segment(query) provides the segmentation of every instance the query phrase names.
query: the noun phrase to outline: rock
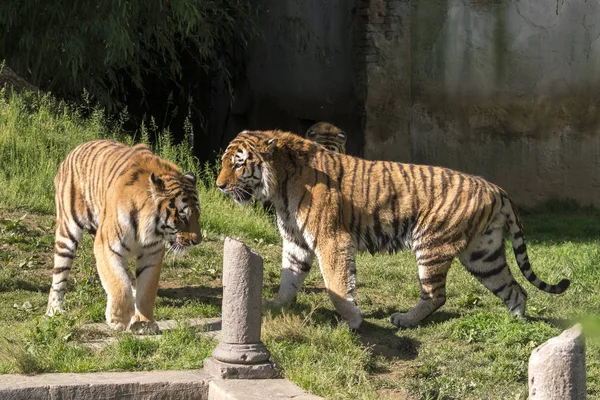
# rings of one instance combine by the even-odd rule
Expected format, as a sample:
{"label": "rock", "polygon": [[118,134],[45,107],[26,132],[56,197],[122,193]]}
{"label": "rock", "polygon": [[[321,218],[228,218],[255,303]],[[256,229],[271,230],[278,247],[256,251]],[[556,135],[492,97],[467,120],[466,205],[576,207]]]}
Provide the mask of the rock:
{"label": "rock", "polygon": [[528,379],[529,385],[529,395],[531,400],[581,400],[586,398],[585,340],[582,333],[581,326],[578,324],[556,337],[550,339],[535,349],[529,359]]}

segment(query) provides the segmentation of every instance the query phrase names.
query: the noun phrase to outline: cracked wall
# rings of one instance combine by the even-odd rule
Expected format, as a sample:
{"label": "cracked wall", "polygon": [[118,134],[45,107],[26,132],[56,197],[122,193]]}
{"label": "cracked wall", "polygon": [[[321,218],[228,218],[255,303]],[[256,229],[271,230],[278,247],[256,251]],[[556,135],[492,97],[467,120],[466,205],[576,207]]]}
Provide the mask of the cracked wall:
{"label": "cracked wall", "polygon": [[600,14],[599,3],[582,0],[565,1],[531,0],[410,0],[398,1],[373,0],[364,2],[364,11],[372,55],[367,62],[365,103],[366,117],[364,155],[368,158],[441,165],[482,176],[506,189],[519,203],[531,205],[553,198],[573,199],[582,204],[600,205]]}

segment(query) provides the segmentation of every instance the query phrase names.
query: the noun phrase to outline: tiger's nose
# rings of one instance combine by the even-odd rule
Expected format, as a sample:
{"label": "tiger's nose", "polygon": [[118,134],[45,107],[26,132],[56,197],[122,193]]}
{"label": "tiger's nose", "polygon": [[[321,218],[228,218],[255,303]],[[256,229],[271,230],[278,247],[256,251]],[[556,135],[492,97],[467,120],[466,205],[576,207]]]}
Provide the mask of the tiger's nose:
{"label": "tiger's nose", "polygon": [[226,183],[224,184],[219,185],[217,184],[218,189],[222,190],[223,192],[226,189],[227,185]]}
{"label": "tiger's nose", "polygon": [[197,245],[201,243],[202,240],[202,236],[199,232],[198,234],[193,236],[191,240],[192,245]]}

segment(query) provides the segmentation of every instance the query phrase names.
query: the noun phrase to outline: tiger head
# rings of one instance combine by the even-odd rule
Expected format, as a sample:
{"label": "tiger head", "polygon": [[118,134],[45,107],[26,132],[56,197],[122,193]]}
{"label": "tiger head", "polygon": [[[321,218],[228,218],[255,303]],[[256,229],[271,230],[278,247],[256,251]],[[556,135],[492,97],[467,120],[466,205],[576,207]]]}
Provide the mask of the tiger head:
{"label": "tiger head", "polygon": [[345,154],[346,141],[347,137],[346,133],[334,125],[326,122],[318,122],[310,127],[306,132],[305,137],[323,146],[331,151]]}
{"label": "tiger head", "polygon": [[262,133],[244,131],[229,144],[222,157],[222,167],[216,181],[217,187],[225,193],[231,195],[237,204],[247,204],[253,197],[262,201],[270,200],[272,196],[273,185],[269,162],[277,145],[278,139],[273,137],[266,136]]}
{"label": "tiger head", "polygon": [[152,173],[150,177],[151,191],[158,213],[155,217],[155,230],[158,235],[163,237],[170,247],[169,251],[177,255],[184,255],[191,247],[200,243],[202,239],[199,221],[200,211],[199,199],[196,189],[196,178],[192,172],[188,172],[182,175],[171,173],[160,176]]}

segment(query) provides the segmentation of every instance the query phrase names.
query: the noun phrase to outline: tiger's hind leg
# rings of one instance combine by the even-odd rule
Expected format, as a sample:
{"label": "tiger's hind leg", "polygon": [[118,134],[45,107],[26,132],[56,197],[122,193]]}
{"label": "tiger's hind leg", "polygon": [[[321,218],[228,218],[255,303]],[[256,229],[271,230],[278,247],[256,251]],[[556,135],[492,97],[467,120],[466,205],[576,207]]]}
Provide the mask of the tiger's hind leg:
{"label": "tiger's hind leg", "polygon": [[525,291],[514,279],[506,261],[505,247],[502,227],[489,229],[478,239],[460,256],[460,260],[469,272],[488,289],[505,303],[508,308],[510,313],[517,316],[524,316],[527,296]]}
{"label": "tiger's hind leg", "polygon": [[446,255],[439,260],[435,259],[421,259],[417,258],[419,278],[421,289],[421,297],[418,303],[406,313],[395,313],[391,315],[391,323],[400,328],[406,328],[415,326],[447,302],[446,301],[446,277],[452,260],[448,261]]}
{"label": "tiger's hind leg", "polygon": [[115,330],[124,330],[128,328],[131,318],[135,312],[133,293],[130,279],[127,272],[127,262],[123,255],[124,249],[110,244],[107,234],[99,232],[94,241],[94,253],[96,260],[97,267],[102,285],[107,295],[106,320],[108,325]]}
{"label": "tiger's hind leg", "polygon": [[57,220],[55,233],[54,256],[54,266],[50,291],[46,315],[50,316],[64,312],[64,297],[71,268],[79,243],[82,237],[82,230],[74,221],[63,216],[59,210],[57,210]]}

